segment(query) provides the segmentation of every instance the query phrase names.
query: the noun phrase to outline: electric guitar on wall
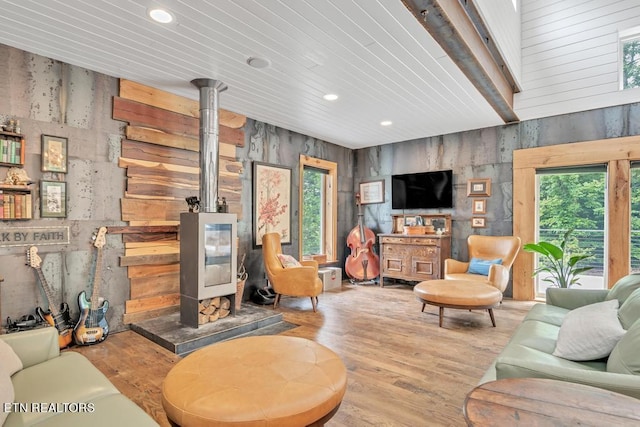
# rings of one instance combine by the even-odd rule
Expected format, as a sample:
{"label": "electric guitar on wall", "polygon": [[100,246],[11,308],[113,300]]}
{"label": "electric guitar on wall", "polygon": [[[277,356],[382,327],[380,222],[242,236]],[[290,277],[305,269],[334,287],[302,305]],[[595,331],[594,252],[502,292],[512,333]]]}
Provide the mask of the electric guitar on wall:
{"label": "electric guitar on wall", "polygon": [[36,312],[41,319],[57,329],[59,334],[59,346],[61,349],[69,346],[72,342],[72,333],[73,329],[71,320],[69,314],[69,306],[64,302],[60,304],[60,310],[56,309],[53,299],[53,292],[44,275],[41,269],[41,258],[37,255],[38,250],[36,246],[31,246],[27,252],[27,261],[28,265],[36,270],[40,282],[48,301],[49,309],[45,311],[40,307],[36,307]]}
{"label": "electric guitar on wall", "polygon": [[103,341],[107,338],[109,331],[109,326],[106,317],[106,313],[110,304],[105,300],[101,301],[99,290],[101,281],[102,259],[102,249],[106,242],[105,237],[107,231],[107,227],[100,227],[97,233],[94,237],[94,245],[97,249],[97,254],[92,295],[90,300],[87,300],[85,291],[81,292],[78,297],[78,303],[80,311],[79,321],[75,327],[73,333],[74,341],[79,345],[89,345],[98,343]]}

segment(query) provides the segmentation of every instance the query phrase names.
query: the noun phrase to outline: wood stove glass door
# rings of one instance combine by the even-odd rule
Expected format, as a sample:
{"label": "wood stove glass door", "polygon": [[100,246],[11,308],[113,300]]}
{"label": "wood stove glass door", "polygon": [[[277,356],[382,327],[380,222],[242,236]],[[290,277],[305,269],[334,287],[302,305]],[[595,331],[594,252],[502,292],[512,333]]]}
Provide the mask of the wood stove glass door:
{"label": "wood stove glass door", "polygon": [[206,287],[229,283],[231,282],[232,262],[232,224],[205,224],[204,230],[205,234],[205,252],[204,263],[205,275],[204,286]]}

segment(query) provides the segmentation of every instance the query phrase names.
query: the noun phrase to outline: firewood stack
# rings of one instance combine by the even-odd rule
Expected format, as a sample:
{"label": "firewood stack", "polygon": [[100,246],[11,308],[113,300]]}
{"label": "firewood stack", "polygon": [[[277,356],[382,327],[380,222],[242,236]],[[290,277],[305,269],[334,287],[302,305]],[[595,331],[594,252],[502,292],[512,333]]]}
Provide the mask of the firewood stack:
{"label": "firewood stack", "polygon": [[230,300],[226,297],[216,297],[214,298],[208,298],[199,302],[198,324],[200,325],[215,321],[224,318],[230,314]]}

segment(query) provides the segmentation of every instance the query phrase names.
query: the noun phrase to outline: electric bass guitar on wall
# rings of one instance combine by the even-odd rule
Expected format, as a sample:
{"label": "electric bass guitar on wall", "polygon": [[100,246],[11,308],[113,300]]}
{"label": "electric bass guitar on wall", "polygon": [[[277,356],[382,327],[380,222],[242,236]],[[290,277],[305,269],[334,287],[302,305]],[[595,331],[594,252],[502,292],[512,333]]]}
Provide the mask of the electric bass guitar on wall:
{"label": "electric bass guitar on wall", "polygon": [[87,300],[85,291],[81,292],[78,297],[78,303],[80,311],[79,321],[75,327],[73,333],[74,341],[79,345],[92,345],[103,341],[107,338],[109,331],[109,327],[106,316],[109,305],[108,301],[104,300],[101,301],[99,289],[101,281],[102,261],[102,249],[105,244],[106,227],[100,227],[97,233],[94,237],[94,245],[97,249],[97,254],[92,295],[90,300]]}
{"label": "electric bass guitar on wall", "polygon": [[60,310],[56,309],[53,299],[53,292],[44,275],[41,269],[41,258],[37,255],[38,250],[36,246],[31,246],[27,252],[27,261],[28,265],[36,270],[41,285],[48,301],[49,310],[44,310],[40,307],[36,307],[36,313],[41,319],[57,329],[59,334],[58,340],[60,349],[65,348],[71,344],[73,328],[69,313],[69,306],[64,302],[60,304]]}

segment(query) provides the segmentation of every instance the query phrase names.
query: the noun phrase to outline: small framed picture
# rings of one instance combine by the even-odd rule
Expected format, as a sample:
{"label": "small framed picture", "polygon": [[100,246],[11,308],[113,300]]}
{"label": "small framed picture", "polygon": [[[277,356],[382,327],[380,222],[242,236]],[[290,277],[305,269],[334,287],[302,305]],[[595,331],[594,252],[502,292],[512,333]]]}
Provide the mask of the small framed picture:
{"label": "small framed picture", "polygon": [[41,218],[65,218],[67,214],[66,211],[66,182],[54,181],[40,181],[40,198]]}
{"label": "small framed picture", "polygon": [[473,228],[485,228],[486,226],[486,219],[483,217],[472,217],[472,224],[471,224]]}
{"label": "small framed picture", "polygon": [[472,202],[472,214],[486,214],[486,199],[474,199]]}
{"label": "small framed picture", "polygon": [[491,181],[490,177],[485,179],[469,179],[467,187],[467,196],[472,197],[489,197],[491,194]]}
{"label": "small framed picture", "polygon": [[67,173],[67,148],[68,138],[46,135],[42,135],[42,166],[41,170],[44,172],[54,172]]}
{"label": "small framed picture", "polygon": [[363,182],[359,184],[360,202],[362,204],[384,203],[384,180],[378,180],[376,181]]}

